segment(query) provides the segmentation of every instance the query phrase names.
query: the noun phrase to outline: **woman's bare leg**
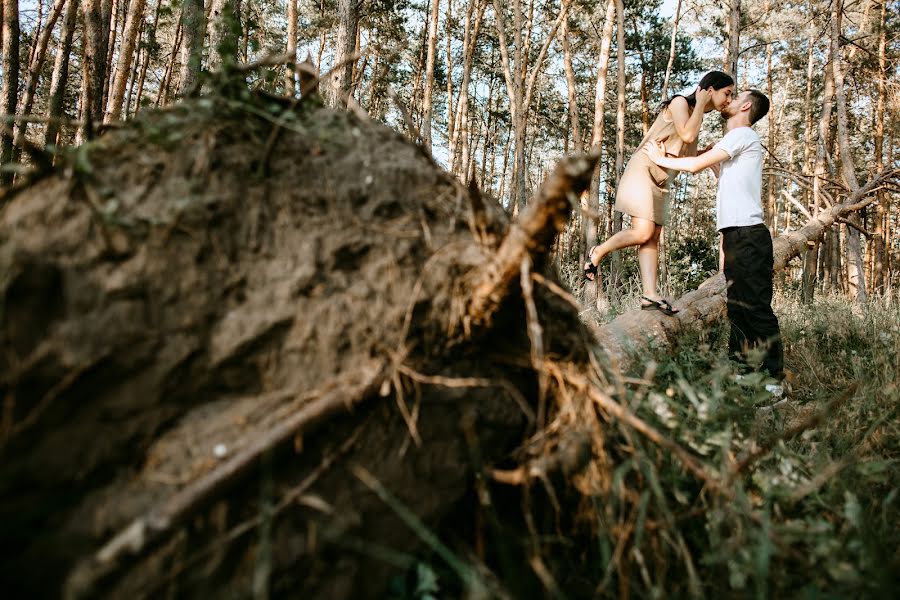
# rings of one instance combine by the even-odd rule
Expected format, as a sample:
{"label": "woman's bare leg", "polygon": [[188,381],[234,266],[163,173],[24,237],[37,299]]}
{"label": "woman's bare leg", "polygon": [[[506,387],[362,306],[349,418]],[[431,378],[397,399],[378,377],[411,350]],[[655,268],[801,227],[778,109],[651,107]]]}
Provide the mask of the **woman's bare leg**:
{"label": "woman's bare leg", "polygon": [[643,295],[654,300],[659,300],[660,298],[657,293],[658,263],[659,251],[659,241],[662,227],[654,224],[655,228],[652,237],[638,248],[638,259],[641,278]]}
{"label": "woman's bare leg", "polygon": [[634,217],[632,217],[632,228],[621,231],[612,236],[595,248],[591,256],[588,257],[592,264],[598,264],[603,257],[616,250],[632,246],[640,246],[652,239],[658,226],[651,220]]}

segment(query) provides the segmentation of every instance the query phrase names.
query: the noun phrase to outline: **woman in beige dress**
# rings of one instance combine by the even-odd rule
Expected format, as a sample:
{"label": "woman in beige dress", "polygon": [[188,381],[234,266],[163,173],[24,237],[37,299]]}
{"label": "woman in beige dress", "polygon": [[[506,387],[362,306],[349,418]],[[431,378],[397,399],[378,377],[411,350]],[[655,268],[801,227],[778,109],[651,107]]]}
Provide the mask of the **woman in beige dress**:
{"label": "woman in beige dress", "polygon": [[696,90],[688,96],[676,95],[664,103],[661,111],[627,164],[618,185],[614,209],[631,215],[631,228],[618,232],[603,243],[590,248],[584,270],[586,279],[599,279],[598,266],[601,260],[612,251],[638,245],[638,258],[643,290],[641,309],[658,310],[670,315],[679,311],[657,293],[658,244],[663,226],[667,221],[670,204],[669,187],[677,172],[663,169],[651,161],[647,152],[648,143],[659,141],[664,143],[667,155],[679,157],[697,155],[697,139],[705,113],[715,110],[720,111],[730,103],[734,87],[732,76],[720,71],[712,71],[703,76]]}

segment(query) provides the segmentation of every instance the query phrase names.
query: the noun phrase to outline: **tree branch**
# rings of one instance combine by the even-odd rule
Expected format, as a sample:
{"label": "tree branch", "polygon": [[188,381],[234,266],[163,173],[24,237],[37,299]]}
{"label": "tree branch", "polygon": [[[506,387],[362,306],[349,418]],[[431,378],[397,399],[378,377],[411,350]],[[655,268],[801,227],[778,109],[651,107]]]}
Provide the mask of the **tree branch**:
{"label": "tree branch", "polygon": [[536,257],[548,252],[556,235],[563,230],[569,211],[569,194],[577,196],[589,187],[591,174],[600,156],[599,152],[568,157],[561,160],[551,175],[545,180],[536,197],[529,202],[517,221],[512,224],[506,236],[490,262],[473,274],[470,300],[460,323],[467,337],[473,325],[486,325],[508,294],[511,286],[520,275],[522,260],[527,256]]}

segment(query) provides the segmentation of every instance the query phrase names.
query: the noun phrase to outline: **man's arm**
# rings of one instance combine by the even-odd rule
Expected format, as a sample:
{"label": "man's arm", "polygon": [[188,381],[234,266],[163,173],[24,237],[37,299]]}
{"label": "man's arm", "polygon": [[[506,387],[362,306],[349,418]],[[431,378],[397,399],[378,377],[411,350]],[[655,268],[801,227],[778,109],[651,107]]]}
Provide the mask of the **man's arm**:
{"label": "man's arm", "polygon": [[709,168],[731,158],[729,154],[720,148],[714,148],[700,155],[692,157],[673,158],[665,156],[665,151],[664,146],[660,143],[646,145],[651,160],[663,168],[696,173],[706,168]]}

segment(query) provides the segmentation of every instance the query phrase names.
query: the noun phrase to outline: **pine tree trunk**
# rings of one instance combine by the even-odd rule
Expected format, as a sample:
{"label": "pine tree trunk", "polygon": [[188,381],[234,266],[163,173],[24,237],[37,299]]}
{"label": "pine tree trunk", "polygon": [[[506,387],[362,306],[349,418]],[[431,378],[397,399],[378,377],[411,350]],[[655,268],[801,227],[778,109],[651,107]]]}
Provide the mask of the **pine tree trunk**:
{"label": "pine tree trunk", "polygon": [[[451,172],[459,174],[461,161],[458,148],[460,136],[465,136],[465,132],[460,130],[468,117],[468,97],[471,75],[480,27],[487,2],[477,2],[468,6],[464,34],[464,46],[463,69],[458,98],[455,104],[455,114],[451,120],[452,126],[447,129],[452,131],[449,144],[449,156],[451,168]],[[474,22],[471,21],[473,10],[476,6],[478,11],[474,16]],[[450,85],[448,77],[448,91]],[[493,86],[493,78],[490,85]]]}
{"label": "pine tree trunk", "polygon": [[741,0],[730,0],[730,4],[726,20],[726,29],[728,41],[726,49],[726,55],[723,64],[723,69],[733,76],[736,89],[739,89],[738,83],[738,61],[739,57]]}
{"label": "pine tree trunk", "polygon": [[331,105],[342,105],[346,103],[346,97],[349,92],[352,80],[354,61],[350,60],[354,52],[360,15],[360,0],[338,0],[338,14],[339,24],[337,33],[335,59],[335,69],[331,76]]}
{"label": "pine tree trunk", "polygon": [[[560,11],[529,72],[528,50],[531,46],[523,41],[523,30],[521,0],[513,0],[514,23],[513,28],[513,58],[511,62],[508,53],[504,20],[499,0],[493,0],[497,29],[500,40],[501,57],[510,101],[510,109],[513,126],[514,145],[513,178],[511,194],[514,215],[524,208],[527,193],[525,149],[526,139],[527,117],[536,80],[542,66],[547,50],[568,10],[571,0],[563,0]],[[530,35],[525,35],[525,39],[530,40]]]}
{"label": "pine tree trunk", "polygon": [[571,50],[568,37],[568,18],[565,18],[560,27],[560,32],[561,44],[563,49],[568,101],[568,108],[573,146],[573,152],[579,152],[582,150],[582,143],[579,120],[579,113],[577,99],[577,88]]}
{"label": "pine tree trunk", "polygon": [[66,85],[68,81],[69,62],[73,37],[77,20],[79,1],[75,0],[68,0],[62,27],[59,38],[49,90],[48,107],[48,115],[50,119],[45,130],[44,141],[45,145],[58,144],[57,136],[60,129],[59,123],[55,119],[62,116],[65,97]]}
{"label": "pine tree trunk", "polygon": [[[647,80],[649,72],[651,68],[648,64],[646,58],[643,48],[638,48],[637,53],[640,65],[640,85],[639,89],[640,93],[641,111],[641,122],[642,136],[646,134],[650,127],[649,93]],[[635,39],[640,39],[640,32],[638,29],[637,20],[633,18],[631,22]]]}
{"label": "pine tree trunk", "polygon": [[[625,139],[624,135],[625,123],[626,99],[625,35],[624,26],[624,0],[616,0],[617,58],[617,100],[615,180],[617,186],[623,172],[624,166]],[[618,282],[622,265],[621,252],[614,252],[611,257],[609,285],[615,286]],[[612,217],[611,233],[614,234],[622,230],[623,216],[621,212],[615,211]]]}
{"label": "pine tree trunk", "polygon": [[[182,53],[179,94],[184,95],[194,88],[202,67],[203,46],[206,33],[206,24],[203,0],[183,0],[181,21],[182,41]],[[210,53],[215,51],[211,46]],[[173,51],[173,56],[178,54]]]}
{"label": "pine tree trunk", "polygon": [[[615,12],[616,0],[607,0],[604,25],[600,42],[594,103],[594,113],[591,142],[591,151],[597,151],[602,149],[607,76]],[[600,205],[599,180],[601,161],[595,169],[591,187],[590,197],[594,210],[599,211]],[[591,241],[597,238],[588,236]],[[594,227],[599,224],[595,220]]]}
{"label": "pine tree trunk", "polygon": [[120,119],[129,75],[131,71],[132,63],[135,59],[134,55],[144,17],[145,0],[130,0],[128,7],[127,18],[122,36],[122,44],[116,67],[115,76],[106,116],[107,122]]}
{"label": "pine tree trunk", "polygon": [[[764,216],[766,222],[772,229],[774,222],[775,206],[775,189],[776,181],[774,173],[771,169],[767,179],[767,189]],[[776,149],[776,125],[773,114],[770,111],[769,116],[768,129],[769,135],[766,159],[769,169],[775,165],[774,156]],[[767,94],[771,102],[774,100],[773,82],[772,51],[772,41],[766,42],[766,58],[767,70],[766,74],[767,88]],[[767,16],[770,15],[770,0],[765,0],[764,11]]]}
{"label": "pine tree trunk", "polygon": [[[298,0],[286,0],[287,4],[287,12],[286,51],[295,61],[297,58],[297,4]],[[295,96],[296,92],[295,70],[293,63],[287,63],[285,73],[285,95],[291,97]]]}
{"label": "pine tree trunk", "polygon": [[183,21],[181,18],[176,25],[173,47],[162,79],[157,92],[156,105],[158,107],[164,106],[168,103],[169,90],[175,67],[176,60],[182,44]]}
{"label": "pine tree trunk", "polygon": [[104,82],[102,100],[102,112],[105,120],[106,109],[110,95],[110,91],[114,74],[113,63],[118,39],[120,39],[119,31],[124,25],[125,0],[106,0],[103,6],[108,6],[108,12],[104,12],[104,27],[108,34],[106,41],[106,58],[104,70]]}
{"label": "pine tree trunk", "polygon": [[[594,103],[594,113],[591,140],[591,152],[602,152],[604,127],[604,119],[607,77],[613,27],[613,22],[615,15],[616,0],[607,0],[606,5],[604,24],[600,41]],[[595,167],[591,182],[590,192],[586,198],[582,196],[582,206],[596,213],[600,213],[600,189],[601,159]],[[587,260],[586,251],[598,241],[600,224],[598,218],[587,218],[582,221],[585,227],[584,236],[585,244],[579,248],[578,255]],[[595,282],[589,282],[586,294],[589,303],[595,304],[601,300],[601,294]]]}
{"label": "pine tree trunk", "polygon": [[[445,116],[447,123],[448,157],[448,164],[452,164],[453,158],[449,151],[449,145],[454,133],[454,125],[455,111],[453,97],[453,67],[452,44],[452,32],[453,0],[447,0],[447,10],[445,22],[446,54],[445,58],[446,78],[446,109]],[[469,35],[471,10],[475,4],[481,5],[481,1],[473,3],[469,3],[467,9],[464,27],[464,51],[467,46],[467,42]]]}
{"label": "pine tree trunk", "polygon": [[421,138],[423,144],[427,151],[431,153],[432,145],[433,92],[434,88],[434,70],[437,46],[437,35],[439,11],[439,0],[431,0],[430,15],[428,22],[427,48],[423,100],[423,118]]}
{"label": "pine tree trunk", "polygon": [[664,100],[668,98],[668,90],[670,77],[674,62],[678,28],[681,12],[682,0],[678,0],[675,13],[672,33],[670,43],[670,50],[661,94],[661,98]]}
{"label": "pine tree trunk", "polygon": [[[840,38],[842,30],[842,9],[839,1],[832,4],[832,63],[837,109],[838,144],[843,176],[851,193],[856,193],[860,187],[857,179],[854,160],[851,152],[849,138],[846,94],[842,62],[842,50]],[[854,302],[861,304],[867,303],[867,294],[864,268],[860,246],[860,232],[855,228],[847,226],[847,272],[848,290]],[[850,218],[858,220],[858,215],[854,214]]]}
{"label": "pine tree trunk", "polygon": [[[818,135],[813,173],[813,206],[812,215],[817,215],[820,208],[824,204],[821,195],[822,178],[827,174],[827,158],[830,153],[831,141],[831,119],[834,91],[833,70],[827,67],[832,62],[829,56],[826,61],[822,106],[818,128]],[[823,290],[831,283],[823,278],[825,273],[830,273],[831,258],[830,245],[822,249],[822,256],[815,255],[809,256],[806,262],[807,274],[805,281],[808,287],[804,287],[802,300],[809,303],[813,301],[817,278]],[[810,79],[813,66],[812,48],[810,48],[808,59],[808,72]],[[820,269],[817,265],[821,258],[827,260],[829,264],[822,264]],[[808,104],[810,119],[812,112],[812,105],[811,100]],[[810,44],[813,44],[813,38],[814,32],[810,33]],[[827,239],[831,245],[831,235]]]}
{"label": "pine tree trunk", "polygon": [[83,73],[81,110],[82,116],[82,127],[79,133],[78,142],[88,139],[91,135],[93,124],[101,122],[103,114],[103,90],[105,86],[106,46],[108,31],[104,28],[108,21],[104,19],[105,11],[105,3],[100,0],[82,0],[84,19],[83,55],[82,66]]}
{"label": "pine tree trunk", "polygon": [[[3,17],[2,28],[3,32],[2,49],[3,78],[0,90],[0,114],[11,115],[17,112],[19,69],[19,11],[18,0],[3,0]],[[0,132],[0,167],[8,167],[13,157],[13,123],[3,123]],[[13,173],[4,171],[0,175],[0,185],[9,185],[12,181]]]}
{"label": "pine tree trunk", "polygon": [[[877,94],[875,114],[874,157],[874,169],[879,170],[886,167],[883,154],[886,86],[887,73],[886,54],[886,10],[887,2],[882,2],[880,15],[879,32]],[[888,214],[885,205],[887,197],[883,190],[879,190],[875,216],[873,244],[873,252],[872,289],[874,293],[882,293],[885,288],[885,265],[884,256],[885,252],[884,233],[887,229],[885,221]]]}
{"label": "pine tree trunk", "polygon": [[[56,0],[46,19],[46,23],[34,43],[24,91],[19,108],[19,114],[27,115],[31,113],[38,81],[46,56],[46,52],[52,32],[66,2],[74,3],[78,0]],[[22,122],[16,128],[14,157],[13,162],[17,161],[19,150],[27,134],[28,123]]]}
{"label": "pine tree trunk", "polygon": [[[208,18],[209,26],[208,34],[209,38],[208,63],[210,72],[221,70],[223,64],[236,62],[239,54],[240,40],[240,35],[242,31],[241,10],[241,0],[212,0]],[[355,31],[349,39],[352,47],[355,43]],[[347,81],[352,80],[352,69]]]}
{"label": "pine tree trunk", "polygon": [[[139,77],[136,95],[135,105],[133,113],[135,115],[140,111],[142,104],[144,85],[149,64],[150,53],[148,49],[145,49]],[[157,0],[157,4],[154,15],[154,19],[148,34],[148,42],[156,40],[156,34],[160,13],[160,9],[162,4],[162,0]]]}

